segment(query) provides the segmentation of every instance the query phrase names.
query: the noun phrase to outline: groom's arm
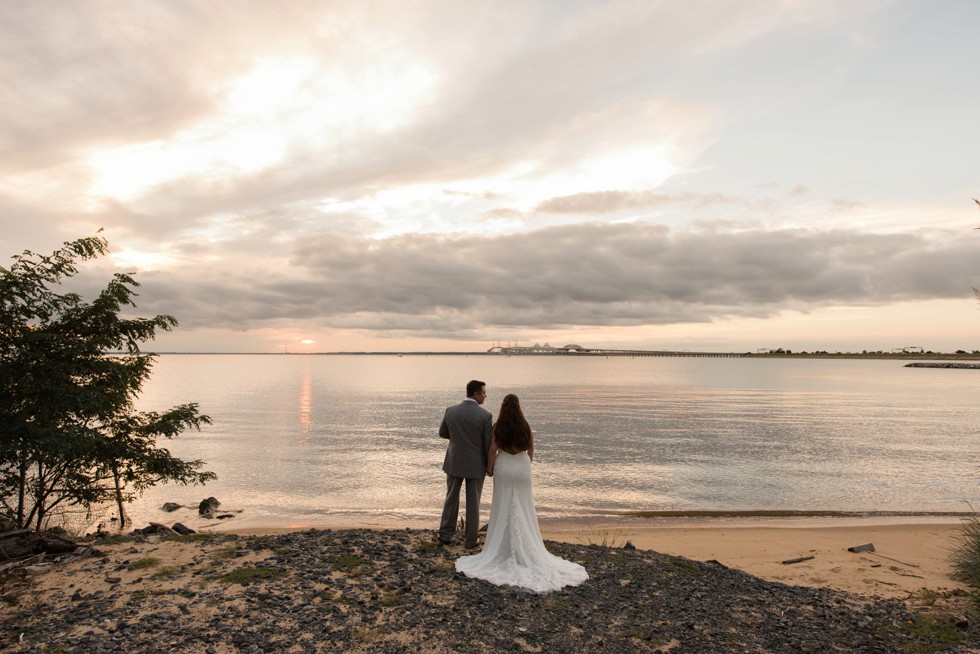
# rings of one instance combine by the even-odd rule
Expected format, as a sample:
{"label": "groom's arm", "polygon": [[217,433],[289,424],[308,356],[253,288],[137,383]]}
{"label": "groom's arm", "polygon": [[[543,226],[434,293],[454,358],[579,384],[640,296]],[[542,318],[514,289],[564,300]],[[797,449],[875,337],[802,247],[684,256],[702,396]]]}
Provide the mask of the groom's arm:
{"label": "groom's arm", "polygon": [[484,453],[488,453],[491,447],[492,433],[492,416],[487,412],[484,418],[482,426],[483,427],[482,442]]}
{"label": "groom's arm", "polygon": [[450,439],[450,434],[448,426],[446,420],[446,416],[449,410],[447,409],[444,415],[441,423],[439,429],[439,436],[444,439]]}

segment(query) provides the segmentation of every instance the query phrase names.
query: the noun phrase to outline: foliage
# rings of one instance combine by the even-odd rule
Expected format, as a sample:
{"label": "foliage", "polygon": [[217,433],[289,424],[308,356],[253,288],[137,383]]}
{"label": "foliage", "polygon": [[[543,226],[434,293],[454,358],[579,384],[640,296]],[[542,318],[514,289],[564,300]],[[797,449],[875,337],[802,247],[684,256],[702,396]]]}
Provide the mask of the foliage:
{"label": "foliage", "polygon": [[198,413],[196,404],[181,405],[162,413],[135,411],[134,402],[151,371],[154,356],[140,353],[140,344],[154,338],[157,330],[170,331],[178,322],[170,315],[136,318],[122,316],[123,309],[136,306],[133,301],[138,284],[130,274],[117,273],[92,303],[62,288],[64,281],[77,275],[79,262],[98,258],[109,251],[106,239],[96,236],[68,242],[48,257],[28,251],[13,257],[11,268],[0,267],[0,501],[0,510],[21,527],[43,527],[53,511],[74,505],[86,508],[114,500],[118,507],[121,527],[125,524],[124,504],[150,486],[161,482],[204,483],[215,475],[201,471],[202,461],[182,461],[156,445],[157,437],[172,438],[185,429],[211,423],[208,417]]}
{"label": "foliage", "polygon": [[615,548],[619,547],[627,541],[625,533],[620,529],[616,529],[612,532],[607,528],[602,528],[593,526],[589,526],[586,532],[579,536],[578,540],[584,544],[589,545],[598,545],[604,547]]}
{"label": "foliage", "polygon": [[976,592],[980,592],[980,517],[975,513],[963,521],[962,529],[958,537],[958,544],[951,554],[950,560],[953,570],[952,577],[968,585]]}

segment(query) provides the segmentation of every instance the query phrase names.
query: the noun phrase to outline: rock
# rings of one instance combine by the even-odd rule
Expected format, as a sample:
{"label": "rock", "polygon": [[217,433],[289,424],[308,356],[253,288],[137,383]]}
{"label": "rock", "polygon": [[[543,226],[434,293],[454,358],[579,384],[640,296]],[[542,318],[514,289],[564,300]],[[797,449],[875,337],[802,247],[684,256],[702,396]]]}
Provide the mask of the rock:
{"label": "rock", "polygon": [[188,527],[183,524],[178,522],[172,526],[173,531],[181,535],[188,535],[196,533],[196,531]]}
{"label": "rock", "polygon": [[215,497],[210,497],[201,501],[199,505],[199,514],[203,516],[207,516],[214,513],[220,505],[220,503]]}
{"label": "rock", "polygon": [[622,549],[627,550],[635,550],[637,549],[630,539],[623,545]]}
{"label": "rock", "polygon": [[41,532],[26,530],[16,530],[5,533],[0,541],[0,560],[14,560],[38,554],[65,554],[75,552],[78,546],[75,542],[49,532]]}
{"label": "rock", "polygon": [[174,535],[176,532],[169,527],[160,523],[151,522],[147,527],[135,530],[130,534],[135,536],[139,535],[166,534]]}
{"label": "rock", "polygon": [[183,505],[171,502],[167,502],[161,507],[164,512],[173,512],[183,507]]}

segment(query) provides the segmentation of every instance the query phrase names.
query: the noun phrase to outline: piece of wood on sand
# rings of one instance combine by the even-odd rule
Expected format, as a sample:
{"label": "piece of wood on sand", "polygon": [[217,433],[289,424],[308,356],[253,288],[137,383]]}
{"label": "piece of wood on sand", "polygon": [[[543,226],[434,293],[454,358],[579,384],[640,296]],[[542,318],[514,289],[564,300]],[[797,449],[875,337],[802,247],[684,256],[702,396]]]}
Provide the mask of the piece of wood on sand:
{"label": "piece of wood on sand", "polygon": [[862,552],[873,552],[876,550],[872,542],[865,544],[854,546],[847,548],[849,552],[857,553]]}
{"label": "piece of wood on sand", "polygon": [[798,563],[810,560],[815,559],[815,555],[806,555],[781,561],[781,564],[786,565]]}

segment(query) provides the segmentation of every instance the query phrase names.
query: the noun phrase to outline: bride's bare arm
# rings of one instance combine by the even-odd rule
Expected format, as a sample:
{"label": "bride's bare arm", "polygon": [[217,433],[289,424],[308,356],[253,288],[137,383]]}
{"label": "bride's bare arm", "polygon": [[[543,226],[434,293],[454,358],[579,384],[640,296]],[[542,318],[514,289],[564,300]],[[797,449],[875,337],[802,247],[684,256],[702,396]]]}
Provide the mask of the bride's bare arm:
{"label": "bride's bare arm", "polygon": [[487,475],[491,477],[493,476],[493,468],[498,449],[495,435],[492,431],[490,446],[488,453],[487,466]]}

